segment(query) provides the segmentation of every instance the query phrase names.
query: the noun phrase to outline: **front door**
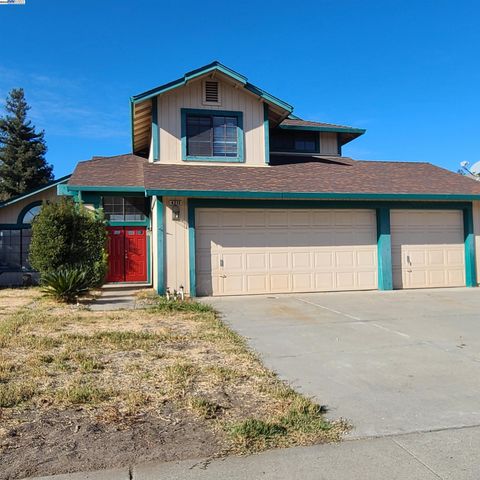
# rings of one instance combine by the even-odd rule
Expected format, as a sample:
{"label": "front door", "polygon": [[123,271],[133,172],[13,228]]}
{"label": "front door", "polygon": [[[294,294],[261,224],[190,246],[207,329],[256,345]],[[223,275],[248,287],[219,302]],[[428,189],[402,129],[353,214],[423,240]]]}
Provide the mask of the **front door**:
{"label": "front door", "polygon": [[146,267],[147,263],[146,244],[146,231],[145,227],[108,227],[108,245],[109,265],[107,279],[108,282],[142,282],[147,281],[147,271]]}

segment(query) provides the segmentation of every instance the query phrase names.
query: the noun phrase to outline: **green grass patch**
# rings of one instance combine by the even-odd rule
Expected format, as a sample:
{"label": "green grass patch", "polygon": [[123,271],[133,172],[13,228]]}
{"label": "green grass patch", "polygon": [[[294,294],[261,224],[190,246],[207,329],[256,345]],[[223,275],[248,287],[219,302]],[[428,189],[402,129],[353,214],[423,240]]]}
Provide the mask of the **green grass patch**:
{"label": "green grass patch", "polygon": [[72,405],[89,404],[94,405],[100,403],[109,399],[113,396],[113,392],[109,390],[100,388],[86,381],[85,383],[73,384],[63,389],[58,390],[56,394],[56,399],[65,404]]}
{"label": "green grass patch", "polygon": [[210,305],[200,302],[195,301],[191,299],[186,299],[183,301],[172,300],[168,300],[164,297],[160,296],[156,300],[154,304],[149,307],[150,311],[159,312],[179,312],[202,313],[211,313],[215,311]]}
{"label": "green grass patch", "polygon": [[17,406],[29,400],[33,397],[36,392],[33,384],[25,383],[21,383],[13,384],[8,383],[4,384],[0,384],[0,408],[12,408]]}

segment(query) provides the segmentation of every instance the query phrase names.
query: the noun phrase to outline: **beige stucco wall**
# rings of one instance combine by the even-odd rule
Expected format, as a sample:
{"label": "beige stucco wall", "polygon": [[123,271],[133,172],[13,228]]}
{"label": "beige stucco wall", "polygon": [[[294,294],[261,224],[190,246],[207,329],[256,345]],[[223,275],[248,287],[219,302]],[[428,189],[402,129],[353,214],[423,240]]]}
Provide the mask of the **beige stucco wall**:
{"label": "beige stucco wall", "polygon": [[0,208],[0,224],[16,224],[20,213],[24,207],[34,202],[47,200],[51,201],[55,201],[59,198],[57,195],[57,185],[51,187],[44,191],[21,200],[6,207]]}
{"label": "beige stucco wall", "polygon": [[[171,292],[183,285],[187,294],[189,293],[189,256],[188,233],[188,199],[179,197],[164,197],[165,213],[165,249],[166,257],[165,261],[166,277],[166,281],[165,286],[170,288]],[[180,210],[180,220],[173,220],[172,206],[169,204],[173,200],[181,201]]]}
{"label": "beige stucco wall", "polygon": [[[238,111],[243,112],[244,146],[244,155],[245,163],[236,165],[265,165],[264,130],[263,125],[264,117],[263,102],[253,95],[224,81],[220,82],[221,105],[205,105],[202,101],[203,78],[187,84],[185,87],[168,92],[158,97],[158,113],[160,152],[160,163],[183,163],[181,155],[181,108]],[[201,164],[206,162],[189,162],[195,164]],[[211,165],[211,161],[205,163]],[[226,163],[230,166],[234,163]],[[219,162],[215,164],[224,164]]]}

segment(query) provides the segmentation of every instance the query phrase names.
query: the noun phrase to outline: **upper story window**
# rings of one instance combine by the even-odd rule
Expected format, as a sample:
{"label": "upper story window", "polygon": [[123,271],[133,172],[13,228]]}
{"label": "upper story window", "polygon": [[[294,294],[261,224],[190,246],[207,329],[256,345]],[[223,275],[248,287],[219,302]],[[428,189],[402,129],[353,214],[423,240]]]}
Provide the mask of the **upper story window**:
{"label": "upper story window", "polygon": [[108,196],[103,198],[103,207],[106,219],[112,222],[121,222],[144,221],[146,217],[146,201],[145,197],[130,197]]}
{"label": "upper story window", "polygon": [[238,162],[243,162],[243,127],[242,123],[243,116],[241,112],[235,112],[200,110],[182,109],[182,160],[205,161]]}
{"label": "upper story window", "polygon": [[302,131],[292,131],[279,129],[277,130],[272,130],[270,134],[270,150],[274,152],[310,153],[319,153],[319,136],[318,132]]}

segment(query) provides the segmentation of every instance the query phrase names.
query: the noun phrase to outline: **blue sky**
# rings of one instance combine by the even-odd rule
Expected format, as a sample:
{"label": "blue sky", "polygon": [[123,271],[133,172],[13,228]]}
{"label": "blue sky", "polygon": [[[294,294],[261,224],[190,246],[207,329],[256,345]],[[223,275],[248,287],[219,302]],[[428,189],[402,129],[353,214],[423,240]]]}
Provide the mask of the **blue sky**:
{"label": "blue sky", "polygon": [[478,126],[480,103],[479,27],[480,7],[475,1],[414,0],[322,0],[294,2],[262,0],[241,2],[142,0],[26,0],[26,6],[0,6],[0,31],[2,35],[0,62],[0,100],[14,87],[23,87],[32,107],[31,116],[37,127],[45,130],[49,149],[48,160],[54,165],[56,177],[70,173],[77,161],[96,155],[112,155],[131,151],[128,97],[181,76],[186,71],[217,60],[246,75],[250,81],[295,106],[295,114],[307,119],[346,124],[366,128],[367,133],[344,149],[344,154],[360,159],[383,160],[428,161],[455,171],[462,160],[480,161]]}

